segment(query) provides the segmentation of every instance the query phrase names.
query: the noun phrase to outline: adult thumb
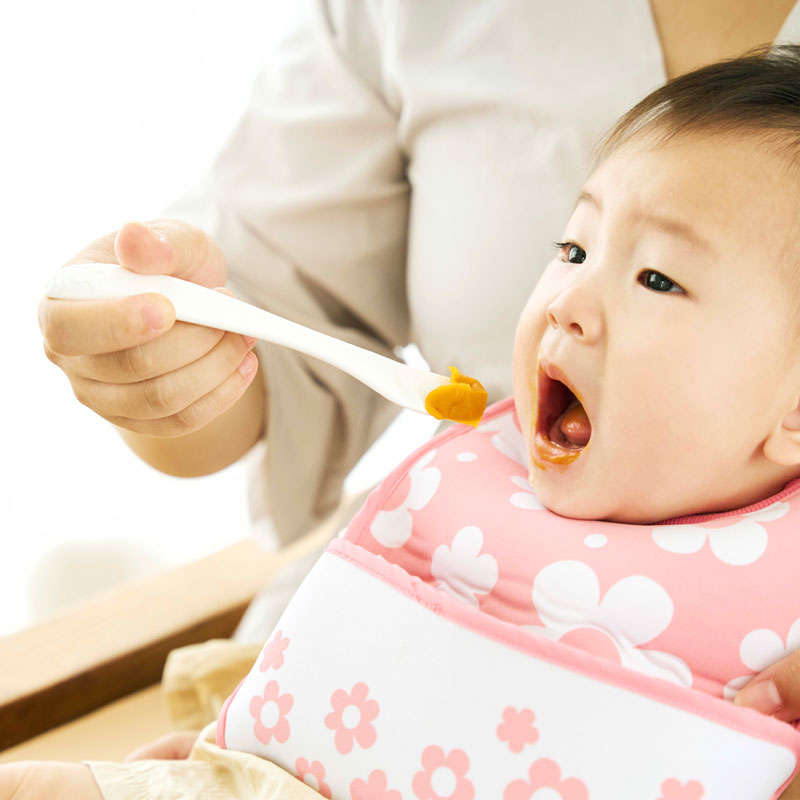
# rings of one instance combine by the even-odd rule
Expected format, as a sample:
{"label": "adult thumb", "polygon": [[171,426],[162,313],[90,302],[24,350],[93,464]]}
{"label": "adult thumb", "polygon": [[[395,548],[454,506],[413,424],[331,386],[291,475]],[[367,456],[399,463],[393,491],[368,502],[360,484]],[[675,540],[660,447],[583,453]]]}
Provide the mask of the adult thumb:
{"label": "adult thumb", "polygon": [[787,722],[800,721],[800,650],[797,650],[772,665],[754,677],[734,698],[734,704],[749,707]]}
{"label": "adult thumb", "polygon": [[120,265],[135,272],[151,274],[167,274],[213,288],[224,285],[226,278],[226,268],[223,254],[216,242],[200,228],[178,219],[161,219],[145,222],[133,221],[123,224],[116,233],[113,245],[117,260]]}

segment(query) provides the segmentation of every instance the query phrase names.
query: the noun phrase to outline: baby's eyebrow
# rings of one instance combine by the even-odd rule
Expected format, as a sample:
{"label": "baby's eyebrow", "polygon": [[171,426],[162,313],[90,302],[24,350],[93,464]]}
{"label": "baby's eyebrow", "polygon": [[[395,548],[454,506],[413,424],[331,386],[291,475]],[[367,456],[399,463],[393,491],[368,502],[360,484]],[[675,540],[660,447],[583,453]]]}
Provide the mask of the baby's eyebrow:
{"label": "baby's eyebrow", "polygon": [[[682,239],[706,255],[715,256],[716,252],[709,242],[704,238],[687,222],[677,219],[661,215],[636,213],[635,220],[674,237]],[[602,212],[602,203],[600,199],[586,190],[582,190],[578,195],[573,211],[584,201],[595,208],[598,212]]]}

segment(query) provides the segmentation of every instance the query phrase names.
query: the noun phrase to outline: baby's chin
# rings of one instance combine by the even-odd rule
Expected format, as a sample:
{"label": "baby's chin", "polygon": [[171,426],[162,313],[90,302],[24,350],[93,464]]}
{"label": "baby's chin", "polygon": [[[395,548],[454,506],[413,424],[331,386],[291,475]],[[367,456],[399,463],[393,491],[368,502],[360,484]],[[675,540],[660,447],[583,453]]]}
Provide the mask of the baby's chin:
{"label": "baby's chin", "polygon": [[662,509],[651,507],[643,507],[640,500],[622,497],[611,497],[607,487],[594,489],[587,485],[587,481],[561,481],[557,476],[554,480],[544,479],[539,469],[533,466],[529,474],[529,481],[538,499],[548,510],[561,516],[577,519],[590,519],[642,525],[656,523],[675,515],[672,509]]}
{"label": "baby's chin", "polygon": [[529,481],[539,501],[550,511],[565,517],[580,519],[602,519],[604,513],[597,498],[585,497],[585,493],[565,485],[553,486],[551,481],[543,481],[538,467],[533,466],[529,474]]}

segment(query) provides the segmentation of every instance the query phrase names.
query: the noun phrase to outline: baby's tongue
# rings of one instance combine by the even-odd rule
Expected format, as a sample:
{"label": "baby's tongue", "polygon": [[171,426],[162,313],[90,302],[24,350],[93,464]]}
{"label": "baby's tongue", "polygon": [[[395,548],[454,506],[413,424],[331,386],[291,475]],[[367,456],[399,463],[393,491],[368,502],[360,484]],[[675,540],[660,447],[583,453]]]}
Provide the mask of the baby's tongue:
{"label": "baby's tongue", "polygon": [[566,410],[559,420],[559,428],[565,439],[573,445],[581,447],[585,446],[589,441],[591,434],[591,425],[583,407],[577,400],[574,405]]}

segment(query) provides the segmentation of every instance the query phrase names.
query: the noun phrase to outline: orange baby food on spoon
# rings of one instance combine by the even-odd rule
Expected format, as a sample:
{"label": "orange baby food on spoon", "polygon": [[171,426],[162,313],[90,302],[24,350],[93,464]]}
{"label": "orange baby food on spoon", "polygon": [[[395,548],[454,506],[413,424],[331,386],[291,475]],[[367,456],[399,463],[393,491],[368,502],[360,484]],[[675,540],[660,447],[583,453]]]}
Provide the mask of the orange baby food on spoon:
{"label": "orange baby food on spoon", "polygon": [[487,392],[478,380],[462,374],[452,365],[450,369],[451,374],[450,383],[435,389],[428,393],[425,400],[425,408],[427,412],[437,419],[446,419],[477,427],[485,409],[487,401]]}

